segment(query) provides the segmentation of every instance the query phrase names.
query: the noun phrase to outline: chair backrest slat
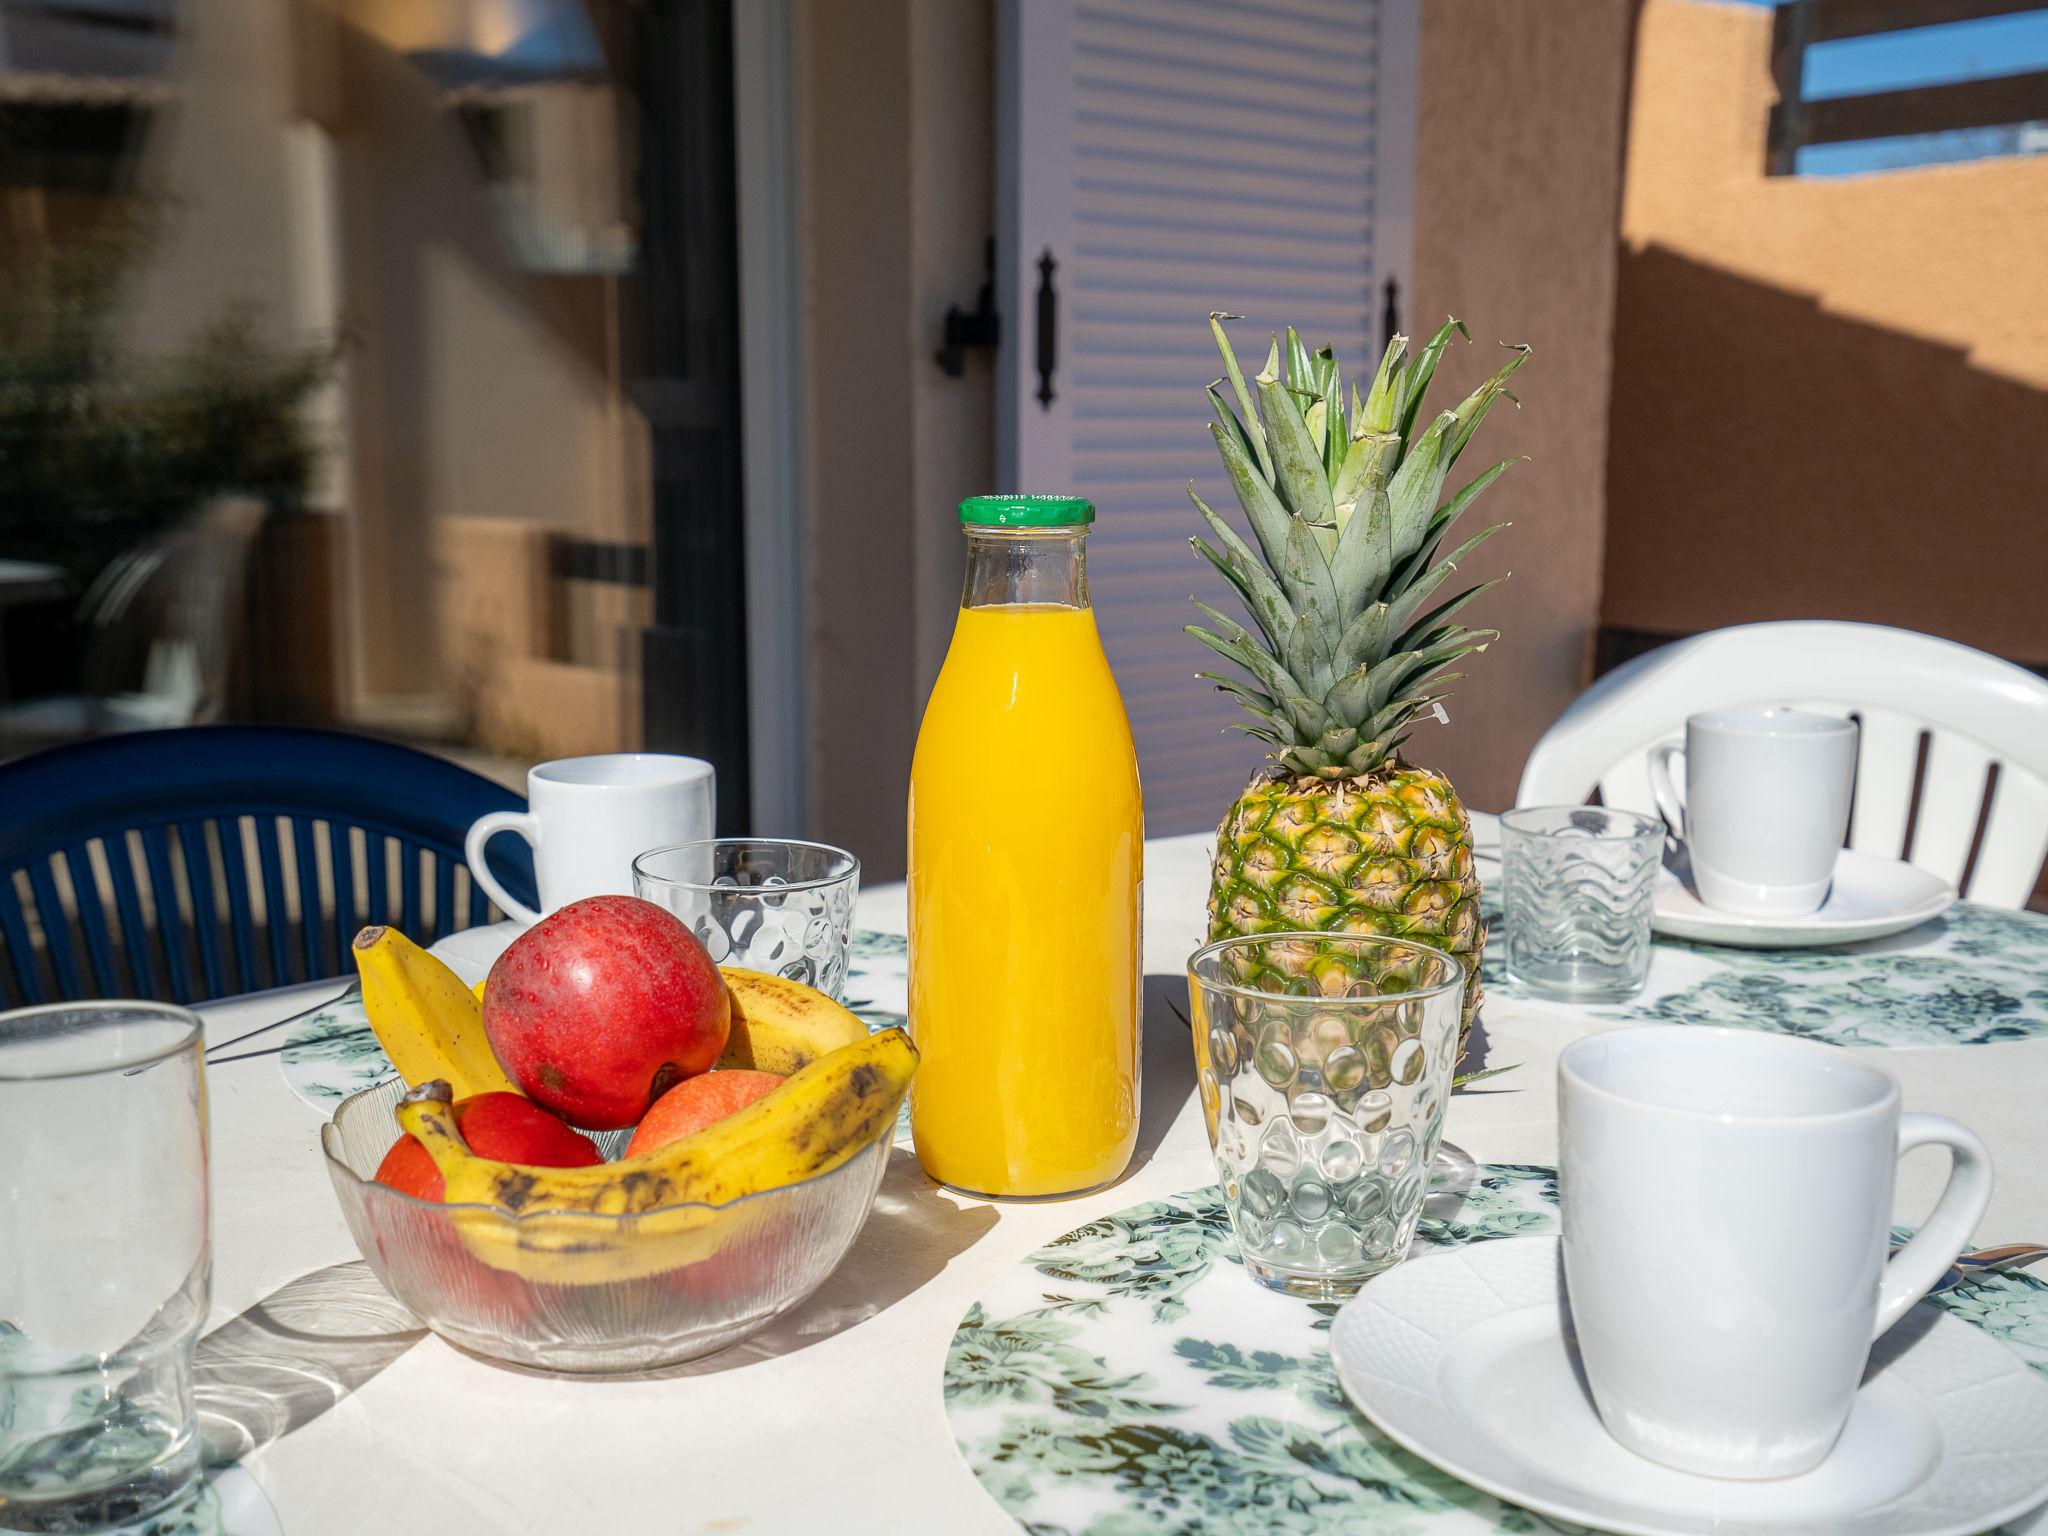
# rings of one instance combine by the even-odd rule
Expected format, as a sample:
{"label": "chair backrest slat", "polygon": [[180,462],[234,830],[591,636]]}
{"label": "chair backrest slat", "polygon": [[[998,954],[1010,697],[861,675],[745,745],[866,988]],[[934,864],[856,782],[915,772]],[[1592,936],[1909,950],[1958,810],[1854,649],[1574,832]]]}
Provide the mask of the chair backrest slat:
{"label": "chair backrest slat", "polygon": [[1972,892],[2029,891],[2048,856],[2048,782],[2006,764],[2001,766],[1971,883]]}
{"label": "chair backrest slat", "polygon": [[1853,795],[1849,847],[1888,859],[1904,859],[1916,770],[1925,730],[1923,721],[1897,710],[1872,706],[1856,711],[1860,731],[1856,782]]}
{"label": "chair backrest slat", "polygon": [[401,930],[409,936],[423,932],[424,895],[419,850],[411,841],[402,839],[398,841],[401,890]]}
{"label": "chair backrest slat", "polygon": [[0,876],[0,939],[4,939],[8,962],[7,977],[11,982],[10,1005],[25,1006],[45,1001],[46,992],[38,971],[37,956],[24,909],[11,875]]}
{"label": "chair backrest slat", "polygon": [[474,927],[486,926],[490,921],[489,899],[480,883],[472,876],[469,882],[467,926]]}
{"label": "chair backrest slat", "polygon": [[179,1002],[197,1001],[188,963],[188,948],[177,882],[175,878],[168,826],[154,825],[141,828],[140,837],[155,907],[157,930],[165,963],[170,997]]}
{"label": "chair backrest slat", "polygon": [[87,845],[81,842],[67,846],[60,854],[71,887],[88,960],[97,986],[105,996],[120,995],[126,988],[116,966],[113,946],[100,890]]}
{"label": "chair backrest slat", "polygon": [[364,916],[365,925],[381,925],[390,922],[392,909],[389,892],[390,843],[386,837],[373,829],[366,829],[366,860],[368,908]]}
{"label": "chair backrest slat", "polygon": [[[476,816],[522,806],[519,796],[463,768],[412,749],[343,733],[287,728],[203,726],[109,736],[0,765],[0,943],[0,997],[21,1003],[122,993],[193,1001],[349,971],[350,941],[365,923],[396,922],[422,944],[489,918],[489,904],[462,872],[464,834]],[[501,840],[492,862],[511,890],[532,899],[531,856],[513,840]]]}
{"label": "chair backrest slat", "polygon": [[282,856],[274,815],[258,814],[252,818],[260,874],[268,955],[271,967],[269,986],[286,985],[291,975],[289,955],[290,921],[286,897]]}
{"label": "chair backrest slat", "polygon": [[303,968],[294,979],[308,980],[318,978],[323,972],[323,907],[312,817],[299,817],[291,822]]}
{"label": "chair backrest slat", "polygon": [[436,940],[459,930],[455,906],[455,863],[449,859],[437,854],[430,854],[435,873],[435,898],[432,930]]}
{"label": "chair backrest slat", "polygon": [[192,900],[193,918],[204,988],[193,993],[195,998],[225,996],[229,991],[221,968],[216,882],[219,872],[208,846],[205,822],[189,819],[176,823]]}
{"label": "chair backrest slat", "polygon": [[228,897],[230,928],[237,968],[230,985],[237,992],[257,990],[262,984],[257,967],[253,903],[241,819],[230,812],[219,816],[214,826]]}
{"label": "chair backrest slat", "polygon": [[1950,733],[1931,732],[1910,848],[1906,856],[1915,864],[1940,875],[1961,888],[1984,802],[1993,756],[1970,739]]}
{"label": "chair backrest slat", "polygon": [[46,949],[60,992],[65,996],[87,996],[82,987],[73,949],[71,925],[65,921],[65,914],[48,859],[38,859],[28,866],[28,874],[39,920],[43,929]]}
{"label": "chair backrest slat", "polygon": [[331,974],[341,974],[351,968],[350,947],[354,935],[362,925],[356,898],[353,844],[354,829],[347,823],[336,820],[327,822],[335,915],[332,951],[330,959]]}
{"label": "chair backrest slat", "polygon": [[159,988],[157,971],[148,941],[150,929],[144,918],[140,892],[124,829],[115,829],[102,839],[109,879],[122,929],[125,950],[133,982],[134,995],[149,997],[166,996]]}

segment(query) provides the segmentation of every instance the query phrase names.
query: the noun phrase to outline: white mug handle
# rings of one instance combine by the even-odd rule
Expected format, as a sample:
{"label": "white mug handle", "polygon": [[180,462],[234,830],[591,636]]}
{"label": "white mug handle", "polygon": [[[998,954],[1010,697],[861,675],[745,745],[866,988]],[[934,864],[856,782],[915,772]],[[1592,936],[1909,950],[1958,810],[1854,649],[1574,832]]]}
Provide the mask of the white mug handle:
{"label": "white mug handle", "polygon": [[503,830],[523,836],[538,852],[539,826],[537,818],[528,812],[501,811],[485,814],[473,823],[465,838],[465,858],[473,878],[507,916],[527,927],[537,923],[542,915],[514,899],[491,873],[486,863],[485,848],[490,838]]}
{"label": "white mug handle", "polygon": [[1923,1113],[1908,1113],[1901,1116],[1898,1138],[1899,1154],[1924,1145],[1942,1145],[1951,1149],[1952,1161],[1949,1180],[1931,1216],[1912,1239],[1885,1266],[1872,1339],[1882,1335],[1941,1278],[1958,1255],[1966,1249],[1987,1208],[1994,1182],[1989,1152],[1975,1133],[1948,1117]]}
{"label": "white mug handle", "polygon": [[1652,746],[1649,751],[1647,765],[1653,796],[1659,811],[1675,837],[1682,841],[1686,838],[1684,804],[1676,792],[1669,766],[1672,758],[1684,758],[1684,746],[1668,742]]}

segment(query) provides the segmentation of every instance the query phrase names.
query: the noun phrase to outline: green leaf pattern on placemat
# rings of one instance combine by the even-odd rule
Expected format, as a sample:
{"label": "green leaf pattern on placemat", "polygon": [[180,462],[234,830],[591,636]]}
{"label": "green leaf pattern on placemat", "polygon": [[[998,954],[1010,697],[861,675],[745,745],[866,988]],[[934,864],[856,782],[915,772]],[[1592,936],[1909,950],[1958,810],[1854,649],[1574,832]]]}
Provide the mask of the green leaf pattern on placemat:
{"label": "green leaf pattern on placemat", "polygon": [[[1942,918],[1902,935],[1834,948],[1747,950],[1657,937],[1647,990],[1625,1004],[1589,1010],[1607,1021],[1722,1025],[1798,1035],[1851,1046],[1908,1047],[1990,1044],[2048,1036],[2048,916],[1958,903]],[[1488,945],[1483,975],[1488,994],[1540,1006],[1546,1003],[1506,975],[1504,941]],[[1487,909],[1490,922],[1501,921],[1496,905]]]}
{"label": "green leaf pattern on placemat", "polygon": [[[948,1352],[944,1388],[950,1421],[962,1453],[989,1493],[1034,1536],[1314,1536],[1467,1531],[1544,1532],[1569,1530],[1476,1491],[1381,1438],[1345,1400],[1326,1346],[1334,1305],[1311,1305],[1258,1287],[1243,1276],[1218,1190],[1211,1188],[1131,1207],[1065,1234],[1001,1276],[964,1318]],[[1468,1189],[1432,1195],[1418,1234],[1426,1245],[1456,1245],[1556,1230],[1555,1170],[1531,1165],[1480,1165]],[[1987,1328],[2048,1374],[2048,1286],[2026,1275],[1994,1275],[1960,1285],[1937,1304]]]}

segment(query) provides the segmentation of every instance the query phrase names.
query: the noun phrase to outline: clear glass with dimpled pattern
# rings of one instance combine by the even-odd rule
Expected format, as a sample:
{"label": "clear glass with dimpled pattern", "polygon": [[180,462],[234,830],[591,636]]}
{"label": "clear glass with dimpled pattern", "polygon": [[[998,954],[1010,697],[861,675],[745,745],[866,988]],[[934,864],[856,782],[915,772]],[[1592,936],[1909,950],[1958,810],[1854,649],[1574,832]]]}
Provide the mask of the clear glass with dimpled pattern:
{"label": "clear glass with dimpled pattern", "polygon": [[1500,816],[1507,970],[1513,981],[1543,996],[1586,1003],[1619,1002],[1634,996],[1645,984],[1650,960],[1653,906],[1665,832],[1661,821],[1629,811],[1585,805],[1519,808]]}
{"label": "clear glass with dimpled pattern", "polygon": [[840,1000],[846,979],[853,912],[859,889],[860,863],[850,852],[829,845],[790,840],[731,838],[688,843],[644,852],[633,862],[634,894],[668,908],[689,925],[715,962],[783,976]]}
{"label": "clear glass with dimpled pattern", "polygon": [[1340,933],[1296,932],[1257,935],[1208,945],[1188,961],[1191,1015],[1200,1096],[1219,1179],[1246,1269],[1256,1280],[1287,1293],[1322,1299],[1345,1297],[1404,1257],[1415,1232],[1441,1136],[1456,1054],[1464,968],[1452,955],[1412,941]]}

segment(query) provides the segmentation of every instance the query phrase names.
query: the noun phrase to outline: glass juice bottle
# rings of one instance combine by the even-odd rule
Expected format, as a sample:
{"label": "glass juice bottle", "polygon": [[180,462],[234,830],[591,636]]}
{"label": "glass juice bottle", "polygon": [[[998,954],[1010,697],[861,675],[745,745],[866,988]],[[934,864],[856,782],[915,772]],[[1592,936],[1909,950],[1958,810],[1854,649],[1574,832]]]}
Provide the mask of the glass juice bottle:
{"label": "glass juice bottle", "polygon": [[969,549],[962,608],[917,741],[909,798],[909,1026],[922,1058],[910,1095],[915,1146],[925,1170],[939,1182],[972,1195],[1025,1199],[1075,1194],[1113,1181],[1127,1166],[1138,1124],[1143,812],[1129,722],[1100,642],[1090,603],[1083,546],[1095,509],[1078,497],[972,497],[959,510]]}

